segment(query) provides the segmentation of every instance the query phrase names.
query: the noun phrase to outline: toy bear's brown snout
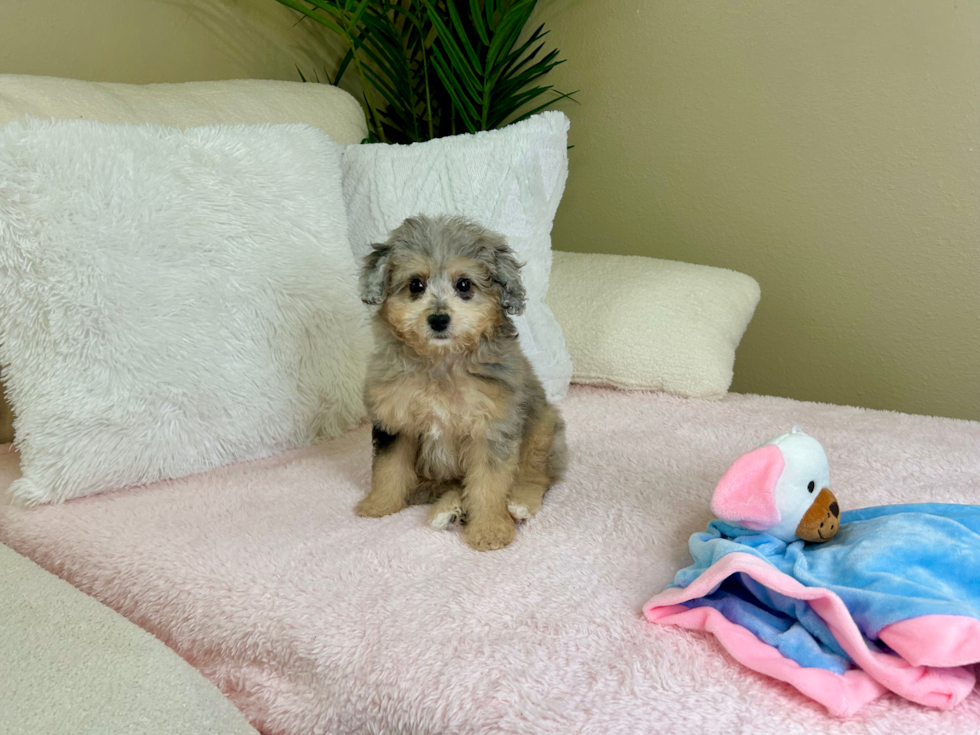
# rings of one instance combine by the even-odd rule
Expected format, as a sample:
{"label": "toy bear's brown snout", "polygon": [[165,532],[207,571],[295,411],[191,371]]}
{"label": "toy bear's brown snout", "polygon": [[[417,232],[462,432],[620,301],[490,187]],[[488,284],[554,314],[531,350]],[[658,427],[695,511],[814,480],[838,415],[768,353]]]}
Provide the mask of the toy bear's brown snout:
{"label": "toy bear's brown snout", "polygon": [[834,537],[839,529],[839,505],[833,493],[827,488],[823,488],[801,520],[796,530],[796,536],[808,542],[819,543],[827,541]]}

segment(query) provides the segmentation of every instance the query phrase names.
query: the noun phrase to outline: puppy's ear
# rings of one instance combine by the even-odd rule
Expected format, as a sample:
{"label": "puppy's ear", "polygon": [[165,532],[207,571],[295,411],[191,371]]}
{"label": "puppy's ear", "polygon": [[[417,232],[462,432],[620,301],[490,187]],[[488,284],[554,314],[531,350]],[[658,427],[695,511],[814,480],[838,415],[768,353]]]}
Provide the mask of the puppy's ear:
{"label": "puppy's ear", "polygon": [[493,263],[493,279],[501,288],[501,305],[507,314],[516,316],[524,313],[526,294],[520,272],[522,266],[517,260],[513,251],[507,244],[503,237],[494,234],[481,238],[481,244],[490,253]]}
{"label": "puppy's ear", "polygon": [[364,259],[364,265],[360,277],[360,285],[361,299],[365,304],[376,305],[382,303],[388,294],[388,265],[393,248],[386,243],[372,245],[372,250]]}

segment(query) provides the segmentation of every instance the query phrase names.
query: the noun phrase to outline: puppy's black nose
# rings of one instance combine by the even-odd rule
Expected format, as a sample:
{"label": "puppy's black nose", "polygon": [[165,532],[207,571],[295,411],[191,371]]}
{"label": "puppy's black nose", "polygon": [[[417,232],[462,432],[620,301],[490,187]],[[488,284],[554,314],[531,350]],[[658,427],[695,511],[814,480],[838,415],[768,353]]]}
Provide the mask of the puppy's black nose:
{"label": "puppy's black nose", "polygon": [[831,514],[835,517],[839,517],[839,504],[835,501],[830,504],[829,509]]}
{"label": "puppy's black nose", "polygon": [[447,314],[433,314],[428,317],[428,324],[434,331],[439,332],[446,330],[449,325],[451,317]]}

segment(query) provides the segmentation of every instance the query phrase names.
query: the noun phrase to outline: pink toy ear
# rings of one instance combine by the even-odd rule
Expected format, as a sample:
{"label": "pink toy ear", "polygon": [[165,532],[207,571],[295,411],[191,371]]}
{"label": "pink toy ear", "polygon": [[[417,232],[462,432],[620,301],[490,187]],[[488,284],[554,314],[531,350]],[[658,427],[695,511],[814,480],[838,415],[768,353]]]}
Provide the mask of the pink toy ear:
{"label": "pink toy ear", "polygon": [[781,451],[774,445],[765,445],[739,457],[727,470],[716,487],[711,504],[712,512],[720,519],[740,525],[753,530],[764,530],[774,526],[781,520],[775,499],[775,487],[785,465]]}

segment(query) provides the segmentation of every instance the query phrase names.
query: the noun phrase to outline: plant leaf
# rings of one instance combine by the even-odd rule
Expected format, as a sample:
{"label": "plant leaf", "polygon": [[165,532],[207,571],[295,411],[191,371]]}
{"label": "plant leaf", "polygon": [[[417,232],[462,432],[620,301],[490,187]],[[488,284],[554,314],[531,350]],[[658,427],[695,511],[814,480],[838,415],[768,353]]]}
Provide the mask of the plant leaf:
{"label": "plant leaf", "polygon": [[276,0],[276,1],[301,13],[313,20],[328,28],[339,35],[344,36],[344,31],[338,25],[300,3],[295,0]]}
{"label": "plant leaf", "polygon": [[473,25],[479,37],[483,44],[489,46],[490,42],[486,26],[484,25],[482,12],[479,6],[479,0],[470,0],[470,18],[472,19]]}
{"label": "plant leaf", "polygon": [[342,60],[335,75],[332,83],[336,86],[339,84],[345,73],[353,57],[353,48],[349,48]]}

